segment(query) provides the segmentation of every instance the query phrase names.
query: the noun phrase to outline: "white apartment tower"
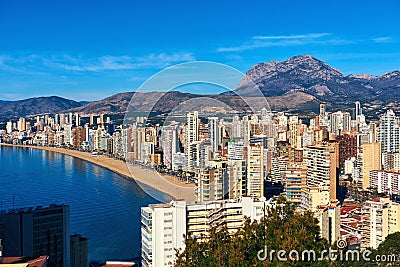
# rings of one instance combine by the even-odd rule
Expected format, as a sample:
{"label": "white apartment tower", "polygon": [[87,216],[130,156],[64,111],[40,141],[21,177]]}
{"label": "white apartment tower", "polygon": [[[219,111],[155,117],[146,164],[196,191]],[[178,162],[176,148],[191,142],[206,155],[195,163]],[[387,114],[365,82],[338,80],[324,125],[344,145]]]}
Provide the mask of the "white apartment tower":
{"label": "white apartment tower", "polygon": [[377,136],[378,142],[382,142],[382,153],[389,152],[399,152],[400,140],[399,141],[400,135],[399,126],[396,120],[395,114],[393,110],[388,110],[386,114],[382,115],[380,119],[380,124],[378,128],[378,138]]}
{"label": "white apartment tower", "polygon": [[332,113],[330,117],[330,132],[336,135],[340,135],[341,134],[350,132],[351,118],[351,117],[350,113],[346,112],[338,111],[339,112]]}
{"label": "white apartment tower", "polygon": [[211,141],[211,148],[213,153],[215,154],[216,151],[218,151],[219,139],[219,121],[218,117],[209,117],[208,120],[208,134],[209,138]]}
{"label": "white apartment tower", "polygon": [[242,227],[246,217],[253,221],[259,220],[263,217],[270,203],[263,198],[259,200],[251,197],[243,197],[238,200],[231,200],[211,201],[200,203],[187,203],[184,201],[173,201],[169,204],[162,204],[150,205],[141,209],[141,218],[142,226],[141,230],[142,242],[142,266],[149,267],[173,266],[176,259],[176,253],[175,248],[181,251],[185,249],[184,240],[184,235],[200,238],[202,234],[206,236],[211,227],[226,226],[229,232],[233,233]]}
{"label": "white apartment tower", "polygon": [[362,110],[361,105],[359,101],[356,101],[355,104],[355,117],[354,119],[358,121],[359,116],[363,115],[362,114]]}
{"label": "white apartment tower", "polygon": [[193,147],[198,147],[191,145],[195,142],[198,141],[198,136],[199,122],[198,113],[199,112],[195,111],[187,114],[186,136],[186,142],[185,147],[188,160],[188,169],[189,171],[193,171],[196,164],[193,162],[194,160],[193,156],[195,151],[191,151]]}

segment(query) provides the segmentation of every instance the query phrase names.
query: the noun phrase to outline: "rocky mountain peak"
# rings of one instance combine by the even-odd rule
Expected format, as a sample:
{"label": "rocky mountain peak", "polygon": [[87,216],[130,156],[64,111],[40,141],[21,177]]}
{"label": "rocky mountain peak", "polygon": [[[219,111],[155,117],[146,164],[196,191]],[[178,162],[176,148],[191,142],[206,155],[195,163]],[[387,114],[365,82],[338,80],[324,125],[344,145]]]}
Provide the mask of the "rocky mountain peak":
{"label": "rocky mountain peak", "polygon": [[[248,86],[253,82],[256,84],[275,81],[282,80],[277,87],[288,87],[282,90],[286,92],[292,90],[296,90],[304,88],[303,83],[310,84],[308,87],[316,85],[321,85],[326,86],[325,82],[332,80],[339,80],[344,79],[343,73],[333,68],[327,64],[319,60],[308,54],[291,57],[283,62],[271,61],[267,63],[260,63],[253,66],[245,75],[238,87],[239,88]],[[287,84],[281,84],[284,79]],[[260,88],[265,87],[259,85]]]}
{"label": "rocky mountain peak", "polygon": [[384,74],[378,77],[378,78],[383,79],[396,79],[400,78],[400,71],[398,70],[395,71],[387,73]]}
{"label": "rocky mountain peak", "polygon": [[371,80],[377,77],[374,76],[366,73],[362,74],[351,74],[347,76],[348,78],[359,79]]}

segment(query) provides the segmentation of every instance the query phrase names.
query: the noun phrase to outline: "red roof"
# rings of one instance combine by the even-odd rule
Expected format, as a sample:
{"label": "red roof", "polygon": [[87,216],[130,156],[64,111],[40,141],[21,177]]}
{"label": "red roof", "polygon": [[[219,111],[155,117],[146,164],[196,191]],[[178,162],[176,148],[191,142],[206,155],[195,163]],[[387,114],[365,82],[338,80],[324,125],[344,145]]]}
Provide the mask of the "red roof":
{"label": "red roof", "polygon": [[18,256],[20,257],[3,257],[3,264],[13,264],[24,263],[28,263],[28,267],[43,267],[46,262],[48,257],[46,256],[41,256],[37,258]]}

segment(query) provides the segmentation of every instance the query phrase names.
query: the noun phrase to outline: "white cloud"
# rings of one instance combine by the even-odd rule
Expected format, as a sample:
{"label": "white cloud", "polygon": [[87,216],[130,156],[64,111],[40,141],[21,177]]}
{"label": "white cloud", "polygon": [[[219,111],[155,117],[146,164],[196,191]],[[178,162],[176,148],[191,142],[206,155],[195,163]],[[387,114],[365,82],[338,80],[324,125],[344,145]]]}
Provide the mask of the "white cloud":
{"label": "white cloud", "polygon": [[326,36],[333,35],[330,33],[309,33],[311,34],[292,35],[287,35],[269,36],[253,36],[252,39],[259,40],[275,40],[294,39],[311,39],[320,38]]}
{"label": "white cloud", "polygon": [[384,36],[384,37],[373,38],[372,41],[374,41],[376,43],[387,43],[392,41],[392,37],[388,36]]}
{"label": "white cloud", "polygon": [[98,58],[90,59],[83,59],[70,61],[66,61],[61,60],[61,62],[53,61],[47,63],[53,66],[73,71],[92,71],[94,72],[112,70],[127,70],[138,69],[159,68],[163,68],[169,66],[173,64],[195,60],[195,57],[190,53],[178,53],[170,54],[163,53],[159,54],[152,54],[142,57],[120,56],[103,56]]}
{"label": "white cloud", "polygon": [[265,36],[253,36],[250,41],[245,42],[241,45],[228,47],[222,47],[217,49],[218,52],[235,52],[248,50],[266,47],[282,47],[286,46],[307,45],[311,44],[332,45],[338,45],[352,43],[348,40],[339,39],[335,38],[325,38],[333,35],[330,33],[308,33],[310,34],[287,35]]}
{"label": "white cloud", "polygon": [[158,54],[151,54],[141,57],[125,56],[115,56],[109,55],[89,58],[80,56],[72,56],[67,54],[45,55],[39,55],[35,54],[19,56],[0,55],[0,69],[11,72],[32,73],[31,69],[40,70],[46,72],[50,69],[55,70],[59,69],[64,70],[80,72],[95,72],[119,70],[148,69],[158,69],[167,67],[174,64],[190,61],[194,61],[195,57],[190,53],[174,53],[170,54],[164,53]]}

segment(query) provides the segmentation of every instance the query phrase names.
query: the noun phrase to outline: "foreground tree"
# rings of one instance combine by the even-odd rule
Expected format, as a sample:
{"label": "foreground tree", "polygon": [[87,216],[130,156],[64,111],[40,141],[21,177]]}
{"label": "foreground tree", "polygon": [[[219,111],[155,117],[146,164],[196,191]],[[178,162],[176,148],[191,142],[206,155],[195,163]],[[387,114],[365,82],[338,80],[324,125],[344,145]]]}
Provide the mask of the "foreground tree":
{"label": "foreground tree", "polygon": [[[302,251],[311,250],[317,252],[316,258],[320,257],[319,253],[329,247],[328,242],[320,237],[320,233],[317,219],[314,218],[311,213],[299,214],[287,203],[278,203],[277,207],[269,209],[266,216],[259,222],[251,222],[247,219],[242,229],[233,234],[229,233],[225,226],[221,225],[210,230],[208,238],[204,236],[196,237],[187,237],[185,244],[187,248],[182,252],[177,254],[176,266],[180,267],[189,266],[231,267],[250,266],[340,266],[340,263],[330,262],[326,259],[318,261],[312,261],[312,257],[302,262]],[[299,251],[299,261],[290,259],[288,253],[293,250]],[[286,261],[278,260],[276,252],[284,249],[287,253],[284,257],[288,260]],[[291,258],[296,258],[297,254],[293,253]]]}
{"label": "foreground tree", "polygon": [[369,257],[370,261],[366,262],[366,261],[361,262],[358,266],[368,267],[377,266],[381,267],[382,266],[400,266],[400,233],[398,232],[387,236],[384,241],[380,244],[376,250],[372,250],[372,254]]}

